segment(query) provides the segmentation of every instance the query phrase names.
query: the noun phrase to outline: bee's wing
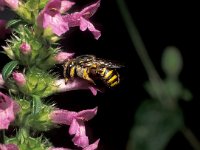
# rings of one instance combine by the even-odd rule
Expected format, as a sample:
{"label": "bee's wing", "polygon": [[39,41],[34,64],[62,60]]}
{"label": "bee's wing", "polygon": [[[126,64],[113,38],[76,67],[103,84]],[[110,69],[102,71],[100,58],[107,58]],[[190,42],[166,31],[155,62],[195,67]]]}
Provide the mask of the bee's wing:
{"label": "bee's wing", "polygon": [[82,67],[88,67],[92,65],[95,61],[96,57],[93,55],[83,55],[76,57],[76,64],[81,66]]}
{"label": "bee's wing", "polygon": [[95,60],[95,56],[93,55],[81,55],[77,57],[76,56],[76,60],[78,63],[83,62],[94,61]]}
{"label": "bee's wing", "polygon": [[124,67],[124,66],[118,63],[116,63],[112,61],[99,58],[96,59],[96,60],[99,65],[99,67],[104,68],[104,67],[108,68],[112,68],[115,69]]}

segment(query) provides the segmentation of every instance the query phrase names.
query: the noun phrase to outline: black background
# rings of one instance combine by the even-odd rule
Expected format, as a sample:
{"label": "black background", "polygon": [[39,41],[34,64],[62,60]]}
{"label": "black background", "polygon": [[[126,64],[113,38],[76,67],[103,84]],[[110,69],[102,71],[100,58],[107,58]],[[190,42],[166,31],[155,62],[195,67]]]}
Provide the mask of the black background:
{"label": "black background", "polygon": [[[65,109],[79,111],[83,109],[93,108],[98,106],[98,115],[87,123],[88,135],[93,143],[98,137],[100,140],[99,149],[106,150],[124,150],[129,136],[129,132],[134,122],[133,116],[140,103],[145,99],[149,97],[142,86],[148,78],[141,62],[130,39],[120,14],[115,0],[102,0],[100,8],[94,16],[90,19],[96,27],[102,31],[102,35],[99,40],[95,40],[90,32],[80,32],[78,28],[75,28],[66,33],[62,43],[66,51],[73,52],[77,55],[88,54],[93,54],[97,56],[109,59],[114,60],[126,66],[120,70],[121,74],[121,83],[116,89],[105,89],[105,93],[98,93],[95,97],[88,91],[73,91],[49,97],[56,101],[58,107]],[[193,100],[190,102],[181,102],[180,104],[183,109],[186,124],[200,140],[199,108],[200,107],[199,84],[199,42],[199,14],[198,5],[194,3],[178,3],[167,1],[157,3],[142,1],[139,2],[126,0],[128,7],[145,44],[149,54],[159,73],[164,77],[160,64],[162,53],[165,47],[173,45],[180,49],[184,63],[184,67],[181,73],[180,79],[185,86],[193,92]],[[68,135],[68,127],[63,126],[59,129],[55,129],[46,135],[51,139],[55,146],[60,147],[62,146],[66,147],[73,146]],[[192,148],[182,135],[181,133],[177,133],[171,140],[167,149],[179,148],[183,150],[188,150]],[[76,3],[84,6],[92,1],[86,0]],[[58,70],[58,72],[62,73],[62,70]],[[81,9],[78,6],[74,8]],[[1,66],[3,66],[1,58]]]}

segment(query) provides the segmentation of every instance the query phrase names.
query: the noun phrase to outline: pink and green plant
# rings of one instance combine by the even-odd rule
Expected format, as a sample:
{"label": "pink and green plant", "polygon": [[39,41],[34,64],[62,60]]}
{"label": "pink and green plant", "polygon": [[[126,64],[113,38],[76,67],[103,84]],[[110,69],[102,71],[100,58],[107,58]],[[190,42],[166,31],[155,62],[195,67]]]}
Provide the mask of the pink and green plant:
{"label": "pink and green plant", "polygon": [[[59,40],[73,27],[79,27],[81,31],[89,30],[93,34],[95,39],[97,39],[101,36],[101,32],[95,28],[93,24],[89,20],[97,10],[100,5],[100,0],[86,7],[79,12],[72,12],[75,2],[64,0],[0,0],[0,10],[4,10],[5,7],[10,8],[13,12],[17,14],[18,18],[10,20],[6,25],[6,21],[0,20],[0,32],[4,33],[11,32],[10,38],[6,40],[6,45],[2,46],[4,50],[3,53],[9,57],[10,61],[6,64],[4,66],[0,75],[0,88],[3,90],[0,93],[0,132],[7,132],[11,126],[16,128],[16,134],[11,137],[3,133],[3,140],[0,146],[0,150],[70,150],[67,148],[55,148],[49,140],[43,136],[38,137],[32,136],[32,132],[43,132],[48,131],[60,125],[65,125],[69,126],[69,134],[73,136],[72,141],[76,147],[85,150],[94,150],[98,148],[99,138],[93,143],[90,142],[88,137],[86,134],[86,127],[85,122],[93,118],[97,113],[97,108],[83,110],[78,112],[65,110],[56,108],[54,104],[45,103],[45,100],[52,94],[74,90],[89,89],[93,95],[97,95],[97,89],[94,85],[83,79],[75,79],[65,84],[65,80],[56,75],[50,71],[57,64],[62,64],[68,59],[73,57],[74,53],[70,53],[63,50],[59,44]],[[2,30],[6,27],[10,28],[4,30]]]}

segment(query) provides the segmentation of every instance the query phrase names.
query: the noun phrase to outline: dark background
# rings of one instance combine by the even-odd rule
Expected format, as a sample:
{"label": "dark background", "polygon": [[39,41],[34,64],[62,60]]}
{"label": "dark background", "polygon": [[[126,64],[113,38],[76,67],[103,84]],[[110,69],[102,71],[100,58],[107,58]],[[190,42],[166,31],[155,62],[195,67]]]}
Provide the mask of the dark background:
{"label": "dark background", "polygon": [[[99,149],[106,150],[125,150],[126,144],[129,136],[129,132],[134,122],[134,114],[140,103],[145,99],[149,97],[143,87],[148,78],[140,60],[131,42],[127,31],[120,14],[115,0],[102,0],[100,8],[97,12],[91,19],[96,28],[102,30],[102,35],[99,40],[95,40],[90,32],[80,32],[78,28],[74,28],[68,32],[62,42],[66,50],[77,53],[75,55],[89,54],[93,54],[97,56],[113,60],[125,65],[125,68],[120,69],[121,79],[121,83],[116,89],[105,89],[105,93],[98,93],[95,97],[88,91],[73,91],[49,97],[57,102],[57,106],[63,109],[74,110],[79,111],[83,109],[93,108],[98,106],[98,115],[87,123],[88,133],[92,143],[100,137]],[[164,77],[160,64],[162,53],[165,47],[173,45],[180,49],[184,63],[184,67],[181,73],[180,79],[185,86],[193,93],[193,100],[190,102],[179,102],[185,115],[185,120],[186,124],[200,140],[199,106],[200,108],[199,81],[199,39],[199,24],[197,23],[199,19],[199,12],[198,5],[194,3],[177,3],[168,1],[164,1],[159,3],[151,3],[144,1],[137,2],[127,0],[128,7],[145,44],[151,58],[162,77]],[[51,139],[55,146],[63,146],[68,147],[73,145],[69,142],[72,138],[68,136],[68,127],[63,127],[56,129],[46,135]],[[179,148],[183,150],[188,150],[192,148],[182,135],[181,133],[177,133],[171,140],[167,149]],[[87,5],[92,0],[86,0],[83,2],[77,2],[77,5]],[[77,10],[82,7],[76,7]],[[1,66],[3,66],[1,58]]]}

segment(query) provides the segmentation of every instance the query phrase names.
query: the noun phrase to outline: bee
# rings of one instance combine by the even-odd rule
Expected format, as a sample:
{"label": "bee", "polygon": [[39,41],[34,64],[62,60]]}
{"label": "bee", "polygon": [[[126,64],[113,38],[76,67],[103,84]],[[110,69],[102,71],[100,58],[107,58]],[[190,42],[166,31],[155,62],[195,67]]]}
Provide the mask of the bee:
{"label": "bee", "polygon": [[117,69],[122,67],[121,65],[111,62],[111,61],[99,58],[97,58],[93,55],[82,55],[75,58],[67,60],[64,64],[63,66],[64,68],[64,74],[65,82],[67,83],[68,80],[72,78],[77,77],[84,79],[94,84],[96,80],[100,80],[103,81],[104,84],[109,87],[114,87],[119,84],[120,80],[120,76],[117,70]]}

